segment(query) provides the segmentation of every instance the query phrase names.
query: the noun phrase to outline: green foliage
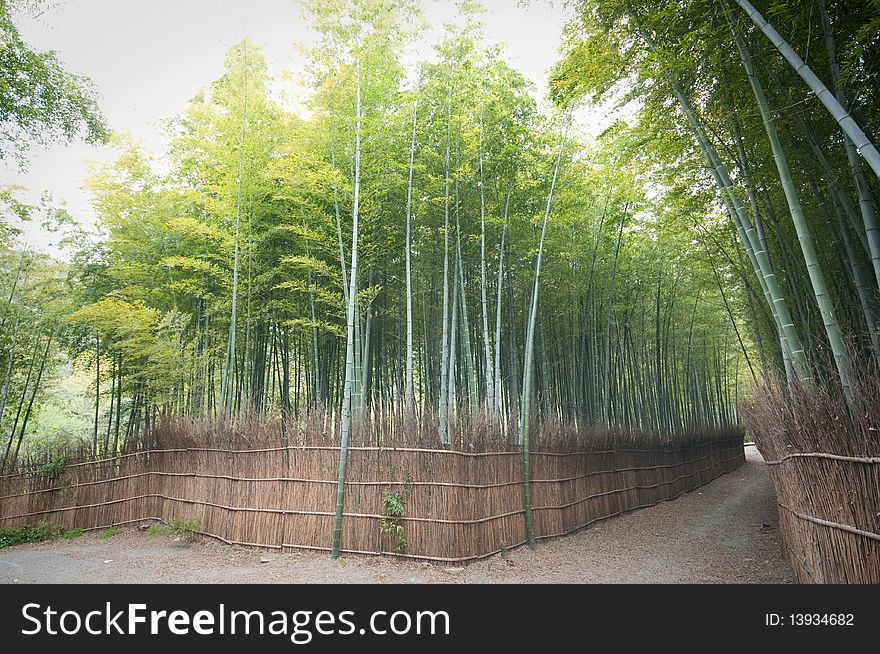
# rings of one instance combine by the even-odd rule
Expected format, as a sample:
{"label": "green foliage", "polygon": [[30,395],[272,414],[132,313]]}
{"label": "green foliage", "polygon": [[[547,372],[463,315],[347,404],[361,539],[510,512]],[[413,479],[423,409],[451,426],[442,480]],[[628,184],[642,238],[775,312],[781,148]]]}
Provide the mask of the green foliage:
{"label": "green foliage", "polygon": [[98,537],[100,539],[108,539],[113,537],[121,533],[121,528],[114,526],[112,526],[99,532]]}
{"label": "green foliage", "polygon": [[[399,553],[405,553],[407,547],[407,543],[404,536],[404,529],[399,520],[405,515],[406,504],[403,492],[389,491],[384,494],[382,498],[384,515],[380,520],[380,533],[392,536],[395,541],[395,551]],[[407,473],[407,481],[404,488],[409,487],[411,481]]]}
{"label": "green foliage", "polygon": [[170,529],[164,525],[160,523],[154,523],[145,533],[149,536],[155,537],[156,536],[165,536],[171,533]]}
{"label": "green foliage", "polygon": [[549,82],[552,97],[555,103],[564,106],[584,98],[600,98],[612,88],[620,79],[620,72],[624,65],[624,61],[617,44],[613,42],[611,33],[597,30],[587,39],[574,42],[563,59],[552,73]]}
{"label": "green foliage", "polygon": [[107,136],[104,120],[97,105],[94,92],[88,79],[67,72],[62,66],[56,53],[34,51],[23,39],[12,19],[12,13],[20,1],[4,0],[0,3],[0,159],[10,155],[23,164],[23,153],[31,142],[45,143],[56,138],[70,140],[81,134],[91,143],[105,140]]}
{"label": "green foliage", "polygon": [[67,467],[68,459],[66,455],[61,455],[41,467],[38,472],[39,475],[43,476],[52,481],[57,480]]}
{"label": "green foliage", "polygon": [[[749,264],[737,259],[734,241],[718,213],[710,178],[658,75],[667,68],[684,76],[717,134],[724,133],[720,47],[696,62],[700,37],[716,44],[717,37],[697,19],[716,10],[704,0],[680,9],[669,3],[586,1],[565,38],[569,51],[549,85],[559,108],[541,110],[530,82],[485,38],[480,8],[468,1],[412,76],[401,63],[422,26],[413,0],[314,0],[305,7],[320,40],[307,54],[306,89],[295,112],[276,93],[264,53],[247,39],[230,48],[221,74],[169,122],[170,150],[160,161],[132,139],[115,135],[118,159],[96,168],[90,182],[99,234],[76,233],[65,265],[10,250],[0,258],[0,285],[17,293],[0,298],[0,365],[12,348],[11,325],[22,309],[7,402],[0,417],[4,433],[14,424],[18,406],[42,362],[42,345],[53,338],[27,426],[18,425],[10,459],[41,455],[61,443],[92,446],[100,456],[130,440],[147,444],[161,416],[205,417],[221,410],[222,379],[236,379],[231,413],[298,419],[316,411],[339,411],[343,396],[356,167],[359,192],[358,276],[355,286],[353,399],[355,419],[369,414],[369,403],[403,398],[406,291],[412,289],[413,374],[419,431],[439,408],[443,294],[457,304],[453,385],[467,426],[487,400],[488,359],[497,351],[501,422],[512,419],[521,398],[522,352],[534,278],[534,259],[556,159],[564,110],[583,99],[623,103],[636,98],[643,111],[613,122],[596,138],[570,130],[548,225],[540,294],[535,378],[541,403],[534,417],[668,429],[730,420],[737,395],[749,386],[741,351],[757,352],[753,331],[775,348],[768,311],[750,309],[761,290],[742,281]],[[653,31],[670,43],[655,56],[645,52],[626,17],[628,3],[641,11]],[[0,201],[16,219],[37,214],[9,191]],[[407,200],[411,201],[411,280],[404,269]],[[747,148],[761,154],[759,132],[746,125]],[[736,104],[742,102],[742,78],[730,86]],[[786,242],[770,233],[775,257]],[[741,348],[729,324],[745,328]],[[448,288],[444,288],[444,255],[449,257]],[[359,112],[360,154],[353,146]],[[413,129],[412,195],[408,189]]]}
{"label": "green foliage", "polygon": [[63,531],[63,526],[44,522],[36,525],[25,525],[19,528],[6,528],[0,529],[0,547],[5,547],[19,544],[28,543],[40,542],[53,539],[59,537]]}
{"label": "green foliage", "polygon": [[181,312],[175,309],[165,312],[149,306],[142,299],[130,302],[116,298],[109,297],[82,308],[67,318],[72,324],[99,328],[105,339],[113,342],[115,351],[123,357],[123,362],[140,368],[138,377],[157,394],[167,393],[180,379],[180,375],[184,373],[183,360],[187,352],[184,335],[188,320]]}
{"label": "green foliage", "polygon": [[405,502],[401,494],[397,492],[388,492],[383,495],[383,505],[385,515],[391,518],[397,518],[402,517],[405,513]]}
{"label": "green foliage", "polygon": [[17,186],[0,185],[0,246],[5,246],[21,233],[21,229],[16,225],[30,220],[34,207],[16,197],[24,188]]}
{"label": "green foliage", "polygon": [[172,534],[186,536],[189,538],[194,538],[198,536],[198,532],[201,530],[201,526],[197,521],[180,516],[173,519],[168,523],[168,528]]}
{"label": "green foliage", "polygon": [[[696,240],[704,253],[686,247],[684,261],[695,263],[715,276],[731,319],[740,323],[740,349],[760,360],[765,374],[772,369],[784,375],[777,311],[793,314],[784,327],[800,362],[794,361],[797,375],[805,376],[800,345],[817,366],[830,344],[843,373],[848,366],[838,330],[878,347],[876,301],[865,294],[866,286],[876,293],[875,279],[867,279],[874,254],[866,241],[873,212],[840,143],[840,126],[815,100],[794,69],[774,52],[737,2],[656,3],[645,0],[580,0],[567,31],[566,53],[551,76],[551,88],[560,104],[584,99],[613,109],[630,102],[629,161],[652,171],[658,242],[671,243],[671,238]],[[867,98],[856,119],[876,131],[880,114],[876,90],[876,57],[865,59],[866,52],[876,50],[877,3],[783,3],[756,4],[820,78],[834,81],[836,64],[843,68],[837,91],[843,96]],[[761,232],[761,248],[745,242],[725,221],[729,218]],[[705,157],[713,158],[716,171],[728,170],[734,189],[721,192]],[[761,288],[772,271],[779,278],[782,297],[769,298],[770,290]],[[745,209],[740,214],[724,205],[730,192],[741,198]],[[848,222],[864,246],[860,252],[847,243],[851,236]],[[752,250],[765,251],[771,263],[751,262]],[[712,287],[700,270],[696,288]],[[812,35],[819,33],[826,39],[819,48],[813,47]],[[744,62],[732,37],[740,34]],[[780,142],[771,146],[770,123]],[[759,110],[762,105],[773,121],[764,121]],[[746,360],[753,378],[758,367]],[[825,280],[841,280],[827,290]],[[857,200],[866,211],[856,216]],[[707,135],[702,141],[694,137],[700,130]],[[783,153],[797,165],[785,165]],[[825,308],[816,312],[813,300]],[[754,88],[763,90],[760,102]],[[827,298],[834,296],[833,312]],[[803,105],[802,111],[785,111]]]}
{"label": "green foliage", "polygon": [[67,531],[62,525],[45,522],[34,525],[26,525],[16,528],[0,528],[0,548],[29,543],[36,543],[50,540],[63,539],[72,539],[81,536],[84,529],[78,528]]}
{"label": "green foliage", "polygon": [[382,497],[382,503],[385,509],[385,514],[379,521],[379,532],[383,534],[387,534],[396,540],[394,551],[403,554],[406,550],[406,539],[403,534],[403,526],[399,521],[403,516],[406,510],[406,507],[400,494],[391,492],[392,493],[385,493]]}
{"label": "green foliage", "polygon": [[197,521],[180,516],[174,518],[165,524],[159,523],[155,523],[145,532],[149,536],[166,536],[173,535],[181,537],[186,542],[196,542],[200,536],[201,526]]}

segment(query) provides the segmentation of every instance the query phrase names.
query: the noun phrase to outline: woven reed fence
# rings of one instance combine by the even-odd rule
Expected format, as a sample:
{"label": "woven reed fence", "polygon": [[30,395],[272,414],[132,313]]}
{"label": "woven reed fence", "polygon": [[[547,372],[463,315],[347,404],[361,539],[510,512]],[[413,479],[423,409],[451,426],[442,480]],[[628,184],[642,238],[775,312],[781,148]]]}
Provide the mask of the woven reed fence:
{"label": "woven reed fence", "polygon": [[796,579],[802,583],[880,583],[880,457],[851,457],[818,452],[800,452],[786,455],[776,460],[767,460],[779,503],[780,528]]}
{"label": "woven reed fence", "polygon": [[[53,480],[33,470],[0,477],[0,526],[9,527],[45,521],[62,524],[68,528],[99,529],[114,525],[184,517],[197,521],[203,534],[228,543],[279,549],[330,550],[339,448],[326,446],[238,448],[180,447],[128,453],[116,458],[70,464]],[[359,447],[350,449],[342,544],[348,553],[385,554],[453,563],[475,560],[525,543],[521,453],[514,451],[477,453],[410,448]],[[568,453],[538,452],[532,454],[534,524],[537,538],[546,539],[569,534],[596,521],[678,497],[738,467],[744,462],[742,432],[733,430],[684,444],[662,443],[652,447],[595,449]],[[398,519],[406,543],[405,552],[397,552],[398,539],[380,530],[386,493],[398,492],[405,500],[405,514]]]}
{"label": "woven reed fence", "polygon": [[743,413],[769,468],[779,504],[780,532],[795,578],[802,583],[880,583],[880,387],[875,373],[857,365],[853,393],[860,411],[850,412],[839,388],[823,386],[808,390],[796,386],[786,393],[778,384],[758,388],[754,399],[743,408]]}

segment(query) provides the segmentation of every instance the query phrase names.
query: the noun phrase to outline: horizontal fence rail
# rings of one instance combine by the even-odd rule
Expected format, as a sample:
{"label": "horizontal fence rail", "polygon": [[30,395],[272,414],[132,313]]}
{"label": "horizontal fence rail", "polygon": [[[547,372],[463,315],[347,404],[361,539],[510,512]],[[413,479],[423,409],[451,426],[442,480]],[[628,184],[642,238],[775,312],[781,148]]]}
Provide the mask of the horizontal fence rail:
{"label": "horizontal fence rail", "polygon": [[[0,528],[46,521],[89,530],[116,525],[187,518],[198,523],[199,533],[225,543],[287,550],[330,551],[339,447],[292,446],[239,450],[208,447],[153,449],[100,460],[71,463],[49,478],[36,469],[0,477]],[[518,452],[465,452],[408,448],[350,447],[342,541],[345,553],[380,554],[444,562],[467,562],[520,546],[526,541],[522,481],[522,455]],[[626,448],[571,452],[535,452],[531,454],[533,514],[536,539],[547,539],[569,534],[597,521],[678,497],[740,466],[744,461],[742,434],[730,432],[716,438],[681,446],[660,442],[656,448]],[[404,501],[403,516],[384,516],[385,495],[394,492]],[[380,527],[399,524],[401,540]]]}

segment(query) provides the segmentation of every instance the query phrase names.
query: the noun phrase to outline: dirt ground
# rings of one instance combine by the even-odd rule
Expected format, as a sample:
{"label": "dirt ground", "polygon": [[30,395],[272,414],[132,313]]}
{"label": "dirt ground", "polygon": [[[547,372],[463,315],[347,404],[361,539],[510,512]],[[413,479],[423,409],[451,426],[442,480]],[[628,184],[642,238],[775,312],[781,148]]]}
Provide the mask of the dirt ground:
{"label": "dirt ground", "polygon": [[780,544],[775,496],[763,460],[754,447],[748,447],[745,466],[677,499],[596,524],[576,534],[540,544],[534,552],[525,547],[460,568],[388,558],[345,556],[334,562],[325,553],[288,553],[248,548],[231,548],[210,539],[189,546],[170,536],[149,536],[132,528],[103,541],[93,531],[74,540],[16,546],[0,550],[0,583],[790,583],[792,578]]}

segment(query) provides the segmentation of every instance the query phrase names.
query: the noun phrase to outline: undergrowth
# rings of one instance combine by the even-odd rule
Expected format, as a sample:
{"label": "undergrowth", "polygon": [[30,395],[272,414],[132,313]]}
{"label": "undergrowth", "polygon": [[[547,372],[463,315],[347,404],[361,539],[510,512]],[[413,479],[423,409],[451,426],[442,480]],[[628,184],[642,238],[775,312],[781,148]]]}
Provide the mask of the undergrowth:
{"label": "undergrowth", "polygon": [[165,524],[159,523],[153,524],[145,533],[150,536],[163,536],[174,535],[179,536],[188,542],[195,542],[200,537],[201,526],[197,521],[178,516]]}
{"label": "undergrowth", "polygon": [[98,537],[100,539],[108,539],[113,537],[121,533],[121,528],[114,526],[112,526],[99,532]]}
{"label": "undergrowth", "polygon": [[34,525],[25,525],[15,528],[0,528],[0,548],[29,543],[34,543],[60,539],[72,539],[81,536],[84,530],[80,528],[66,530],[63,525],[45,522]]}
{"label": "undergrowth", "polygon": [[380,533],[389,535],[396,539],[395,552],[402,554],[406,552],[407,546],[403,527],[400,523],[400,519],[404,517],[406,509],[405,495],[413,482],[408,472],[406,472],[402,492],[394,491],[386,492],[382,497],[384,512],[379,525]]}

